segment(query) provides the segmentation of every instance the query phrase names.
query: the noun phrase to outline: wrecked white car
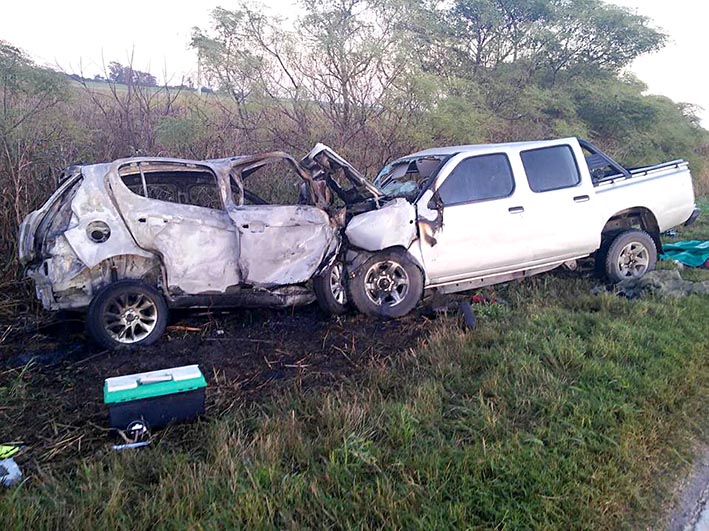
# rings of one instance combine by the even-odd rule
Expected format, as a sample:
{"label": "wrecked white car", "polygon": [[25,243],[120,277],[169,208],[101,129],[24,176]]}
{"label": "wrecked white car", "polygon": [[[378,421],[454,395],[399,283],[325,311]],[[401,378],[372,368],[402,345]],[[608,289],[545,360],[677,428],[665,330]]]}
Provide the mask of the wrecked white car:
{"label": "wrecked white car", "polygon": [[[386,166],[371,184],[327,146],[319,145],[299,163],[283,152],[211,161],[136,158],[68,169],[58,190],[41,209],[30,214],[21,226],[20,259],[36,283],[38,296],[46,309],[88,308],[87,323],[93,338],[110,347],[152,343],[164,330],[168,307],[225,306],[285,306],[311,302],[315,298],[328,311],[341,314],[350,302],[364,314],[399,318],[414,308],[426,290],[443,294],[472,289],[548,271],[562,264],[574,269],[577,260],[592,255],[612,280],[641,276],[654,267],[660,247],[660,233],[676,225],[692,222],[698,214],[687,162],[679,161],[627,170],[588,143],[572,138],[548,141],[435,148],[404,157]],[[272,170],[283,163],[301,185],[289,185],[283,169]]]}
{"label": "wrecked white car", "polygon": [[162,158],[128,158],[109,163],[69,167],[61,176],[59,188],[40,209],[29,214],[20,227],[19,258],[36,285],[37,296],[47,310],[88,308],[86,325],[93,339],[110,348],[151,343],[158,339],[166,326],[168,307],[288,306],[309,303],[322,296],[321,305],[338,314],[344,311],[346,300],[339,254],[348,204],[377,203],[380,193],[326,146],[318,145],[301,163],[280,152],[216,160],[196,161]]}

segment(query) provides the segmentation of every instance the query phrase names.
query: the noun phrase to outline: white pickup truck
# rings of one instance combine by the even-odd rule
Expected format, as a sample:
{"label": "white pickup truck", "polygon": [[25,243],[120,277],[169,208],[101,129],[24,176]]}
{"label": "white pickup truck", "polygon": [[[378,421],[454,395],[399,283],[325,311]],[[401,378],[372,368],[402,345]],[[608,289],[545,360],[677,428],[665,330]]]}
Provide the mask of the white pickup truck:
{"label": "white pickup truck", "polygon": [[677,225],[692,223],[698,216],[688,164],[681,160],[641,168],[625,169],[592,145],[573,137],[559,140],[433,148],[398,159],[381,170],[373,183],[383,194],[384,207],[354,217],[346,227],[347,249],[348,294],[359,310],[372,315],[401,316],[413,308],[425,289],[449,293],[503,282],[547,271],[563,264],[573,268],[577,260],[593,254],[611,281],[640,276],[654,268],[661,245],[659,234]]}
{"label": "white pickup truck", "polygon": [[275,152],[204,161],[141,157],[67,168],[55,193],[37,210],[29,214],[20,227],[19,258],[36,285],[37,295],[47,310],[86,310],[88,330],[96,341],[110,348],[132,347],[154,343],[165,329],[169,310],[178,307],[287,306],[318,301],[327,312],[342,313],[352,304],[363,313],[383,317],[400,317],[414,308],[426,290],[448,293],[498,283],[546,271],[595,253],[611,280],[640,276],[654,267],[662,231],[696,218],[691,176],[684,160],[628,171],[589,144],[572,138],[548,141],[436,148],[403,157],[386,166],[372,184],[329,147],[319,144],[299,162],[287,153]]}

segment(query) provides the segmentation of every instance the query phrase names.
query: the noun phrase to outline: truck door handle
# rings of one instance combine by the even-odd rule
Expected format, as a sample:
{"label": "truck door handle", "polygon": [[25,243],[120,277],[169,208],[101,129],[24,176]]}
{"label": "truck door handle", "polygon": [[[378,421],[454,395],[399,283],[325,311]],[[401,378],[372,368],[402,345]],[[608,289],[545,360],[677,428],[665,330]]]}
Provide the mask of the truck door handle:
{"label": "truck door handle", "polygon": [[581,195],[573,198],[574,201],[577,202],[585,202],[590,200],[590,197],[587,195]]}
{"label": "truck door handle", "polygon": [[524,211],[524,207],[520,206],[515,206],[517,207],[511,207],[507,210],[512,214],[516,214],[523,213]]}

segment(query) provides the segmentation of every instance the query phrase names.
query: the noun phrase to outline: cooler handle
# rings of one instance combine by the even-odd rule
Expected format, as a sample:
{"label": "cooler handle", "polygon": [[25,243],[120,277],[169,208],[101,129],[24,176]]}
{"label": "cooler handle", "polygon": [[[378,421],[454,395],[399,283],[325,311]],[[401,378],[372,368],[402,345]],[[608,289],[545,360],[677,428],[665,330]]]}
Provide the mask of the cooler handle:
{"label": "cooler handle", "polygon": [[173,380],[173,374],[167,374],[144,377],[139,378],[137,381],[138,385],[144,385],[156,383],[168,382]]}

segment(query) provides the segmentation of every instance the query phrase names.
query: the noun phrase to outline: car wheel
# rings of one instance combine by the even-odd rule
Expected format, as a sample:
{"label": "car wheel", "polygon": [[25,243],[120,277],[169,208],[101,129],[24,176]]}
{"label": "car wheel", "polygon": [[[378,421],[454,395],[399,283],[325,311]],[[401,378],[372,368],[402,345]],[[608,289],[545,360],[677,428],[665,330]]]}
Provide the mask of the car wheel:
{"label": "car wheel", "polygon": [[657,252],[655,244],[651,236],[643,230],[633,229],[622,232],[616,236],[608,248],[605,258],[605,271],[607,276],[611,281],[616,282],[623,280],[640,278],[649,271],[654,270],[657,259]]}
{"label": "car wheel", "polygon": [[412,310],[420,300],[423,290],[423,275],[420,269],[404,253],[397,251],[384,251],[376,254],[371,257],[360,267],[355,275],[348,282],[350,299],[360,312],[368,315],[386,318],[396,318],[404,316]]}
{"label": "car wheel", "polygon": [[99,292],[88,308],[87,321],[87,329],[93,340],[109,349],[126,349],[149,345],[158,340],[166,328],[168,310],[164,297],[154,288],[140,281],[134,280],[121,280],[108,285]]}
{"label": "car wheel", "polygon": [[348,310],[348,303],[344,265],[340,260],[336,260],[319,275],[313,279],[313,286],[319,306],[324,311],[330,314],[337,315],[342,315]]}

